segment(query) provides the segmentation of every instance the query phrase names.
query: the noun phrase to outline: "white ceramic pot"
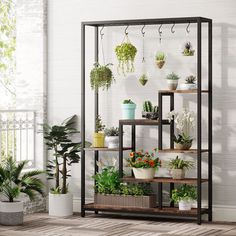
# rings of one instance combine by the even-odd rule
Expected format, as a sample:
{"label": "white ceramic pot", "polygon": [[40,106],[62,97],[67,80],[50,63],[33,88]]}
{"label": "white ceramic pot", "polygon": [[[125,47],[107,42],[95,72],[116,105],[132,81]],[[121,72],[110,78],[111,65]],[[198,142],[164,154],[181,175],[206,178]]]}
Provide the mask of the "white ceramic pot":
{"label": "white ceramic pot", "polygon": [[155,175],[156,168],[133,168],[134,175],[136,179],[153,179]]}
{"label": "white ceramic pot", "polygon": [[183,90],[190,90],[197,89],[197,85],[196,84],[192,84],[188,83],[190,84],[186,83],[182,83],[184,84],[180,84],[180,89]]}
{"label": "white ceramic pot", "polygon": [[186,211],[191,210],[192,202],[192,201],[181,200],[180,202],[179,200],[179,210]]}
{"label": "white ceramic pot", "polygon": [[176,90],[178,85],[178,80],[173,80],[167,79],[168,88],[171,90]]}
{"label": "white ceramic pot", "polygon": [[171,169],[170,172],[173,179],[184,179],[185,177],[185,173],[184,169]]}
{"label": "white ceramic pot", "polygon": [[54,216],[62,217],[71,216],[73,213],[73,196],[71,193],[63,194],[55,194],[49,193],[49,215]]}
{"label": "white ceramic pot", "polygon": [[17,225],[22,225],[23,223],[23,202],[18,201],[14,202],[0,202],[0,224],[4,225],[8,225],[12,226]]}
{"label": "white ceramic pot", "polygon": [[119,136],[107,136],[106,135],[105,140],[108,146],[108,148],[118,148],[119,146]]}

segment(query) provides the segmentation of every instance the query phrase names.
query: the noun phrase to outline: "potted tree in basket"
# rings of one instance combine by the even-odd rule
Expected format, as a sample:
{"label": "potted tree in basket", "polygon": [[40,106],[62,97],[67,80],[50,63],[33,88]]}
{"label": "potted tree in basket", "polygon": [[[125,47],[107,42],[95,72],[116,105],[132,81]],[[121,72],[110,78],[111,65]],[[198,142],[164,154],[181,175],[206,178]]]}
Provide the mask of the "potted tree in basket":
{"label": "potted tree in basket", "polygon": [[79,132],[72,126],[76,125],[74,121],[76,116],[74,116],[67,119],[59,125],[50,126],[46,124],[44,126],[44,136],[45,142],[49,150],[53,151],[53,159],[48,161],[47,169],[48,179],[55,179],[55,184],[53,188],[51,188],[49,195],[49,215],[56,216],[68,216],[73,214],[73,196],[68,190],[67,178],[70,176],[68,168],[73,163],[78,163],[80,159],[79,153],[81,149],[81,142],[73,142],[71,136]]}
{"label": "potted tree in basket", "polygon": [[194,113],[189,111],[186,109],[185,108],[182,112],[178,112],[172,111],[168,113],[168,117],[169,121],[174,120],[174,121],[176,125],[176,129],[177,133],[174,136],[174,138],[175,148],[181,150],[187,150],[191,148],[193,139],[191,136],[191,133],[193,129],[194,125],[195,118],[194,117]]}
{"label": "potted tree in basket", "polygon": [[178,75],[173,72],[171,74],[167,75],[166,79],[167,81],[168,86],[170,90],[176,90],[178,85],[178,81],[180,78]]}
{"label": "potted tree in basket", "polygon": [[129,166],[133,168],[132,169],[134,173],[135,178],[140,179],[153,179],[155,175],[156,170],[161,166],[161,162],[159,158],[154,156],[157,151],[156,147],[153,151],[154,152],[143,152],[143,150],[141,150],[137,152],[132,152],[129,154],[129,158],[127,160]]}
{"label": "potted tree in basket", "polygon": [[180,89],[185,90],[192,90],[197,88],[197,86],[195,82],[196,82],[196,77],[192,75],[188,76],[185,80],[185,83],[180,84]]}
{"label": "potted tree in basket", "polygon": [[135,119],[135,114],[136,104],[130,99],[126,99],[128,100],[124,100],[122,106],[122,119]]}
{"label": "potted tree in basket", "polygon": [[0,201],[0,223],[3,225],[19,225],[23,224],[23,202],[18,200],[17,199],[21,193],[25,194],[29,197],[31,201],[34,200],[36,192],[43,195],[43,190],[44,184],[37,176],[45,172],[36,170],[26,172],[22,175],[22,171],[28,162],[26,161],[22,161],[18,163],[11,157],[4,158],[0,165],[0,192],[4,197],[4,201]]}
{"label": "potted tree in basket", "polygon": [[156,55],[156,64],[160,70],[164,65],[165,63],[165,54],[162,52],[158,52]]}
{"label": "potted tree in basket", "polygon": [[192,202],[197,199],[197,194],[196,187],[191,185],[183,184],[185,185],[182,185],[176,189],[175,188],[172,192],[171,198],[174,202],[179,204],[179,210],[188,211],[186,210],[191,210]]}
{"label": "potted tree in basket", "polygon": [[185,171],[190,169],[193,168],[194,164],[192,161],[189,161],[181,159],[177,156],[175,159],[171,159],[167,164],[168,168],[170,169],[170,173],[173,179],[184,179],[185,177]]}
{"label": "potted tree in basket", "polygon": [[103,125],[102,120],[100,115],[99,115],[96,117],[95,132],[93,135],[93,147],[104,147],[105,145],[105,135],[104,133],[105,125]]}
{"label": "potted tree in basket", "polygon": [[118,148],[119,146],[119,131],[118,127],[113,127],[109,128],[106,128],[105,131],[105,139],[108,145],[108,148]]}

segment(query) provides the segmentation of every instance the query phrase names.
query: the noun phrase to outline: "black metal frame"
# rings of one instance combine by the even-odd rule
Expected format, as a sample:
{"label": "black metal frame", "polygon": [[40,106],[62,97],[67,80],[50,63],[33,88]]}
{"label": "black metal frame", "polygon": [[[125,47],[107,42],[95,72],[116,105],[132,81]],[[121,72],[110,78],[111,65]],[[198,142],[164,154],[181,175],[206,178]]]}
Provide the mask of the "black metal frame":
{"label": "black metal frame", "polygon": [[[208,220],[212,222],[212,20],[207,18],[199,17],[182,17],[180,18],[145,19],[124,20],[104,21],[81,22],[81,27],[81,139],[82,143],[81,154],[81,217],[85,216],[85,84],[86,80],[85,75],[85,58],[86,26],[92,26],[95,30],[95,61],[98,61],[98,42],[99,44],[98,31],[99,27],[123,26],[138,25],[150,25],[173,24],[180,24],[197,23],[197,76],[198,80],[197,95],[197,118],[198,122],[197,129],[197,179],[198,205],[197,223],[201,224],[202,217],[201,206],[202,185],[201,181],[202,161],[202,127],[201,123],[202,117],[202,75],[201,77],[202,69],[201,63],[202,53],[202,23],[208,23],[208,207],[207,211],[208,215]],[[170,96],[170,105],[171,111],[174,107],[174,94],[164,94],[159,93],[159,97],[160,121],[158,136],[159,149],[162,149],[162,96]],[[119,150],[120,156],[119,161],[120,171],[122,171],[123,165],[123,137],[120,135],[120,143]],[[99,96],[98,92],[95,92],[95,118],[99,112]],[[170,125],[170,147],[173,147],[173,140],[174,126],[172,122]],[[135,125],[132,125],[132,150],[135,151]],[[99,152],[95,150],[94,154],[95,164],[94,169],[96,174],[97,170],[96,161],[99,157]],[[162,184],[160,183],[158,187],[160,191],[158,198],[162,203]],[[119,123],[120,133],[123,129],[123,125]],[[174,188],[173,184],[170,185],[170,190]]]}

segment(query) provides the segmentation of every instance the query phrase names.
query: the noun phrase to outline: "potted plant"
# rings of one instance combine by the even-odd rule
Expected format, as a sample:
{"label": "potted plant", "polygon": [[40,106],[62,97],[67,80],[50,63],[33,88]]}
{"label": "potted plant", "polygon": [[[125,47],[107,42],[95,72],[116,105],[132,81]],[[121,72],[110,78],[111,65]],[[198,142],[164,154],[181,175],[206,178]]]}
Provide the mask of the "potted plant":
{"label": "potted plant", "polygon": [[132,168],[135,178],[140,179],[153,179],[155,175],[156,170],[161,166],[161,162],[158,157],[155,157],[155,155],[157,151],[156,147],[153,151],[154,152],[143,152],[143,150],[141,150],[137,152],[132,152],[129,154],[129,158],[127,160],[129,166],[132,167]]}
{"label": "potted plant", "polygon": [[122,183],[119,173],[114,167],[108,167],[110,166],[104,168],[93,177],[96,180],[94,200],[95,204],[104,205],[112,205],[124,207],[136,207],[149,208],[156,207],[156,195],[153,194],[151,188],[149,184],[130,184]]}
{"label": "potted plant", "polygon": [[140,81],[141,85],[145,86],[148,81],[148,76],[146,74],[142,74],[140,78],[139,79],[139,83]]}
{"label": "potted plant", "polygon": [[192,75],[188,76],[185,80],[185,83],[181,84],[180,86],[182,90],[188,90],[197,89],[196,82],[195,84],[196,78],[196,77]]}
{"label": "potted plant", "polygon": [[168,113],[168,117],[169,121],[174,120],[174,121],[176,125],[176,132],[177,132],[174,136],[174,138],[175,148],[181,150],[187,150],[191,148],[193,139],[191,136],[191,133],[193,129],[194,125],[195,118],[194,117],[194,113],[189,111],[186,109],[185,108],[182,112],[178,112],[172,111]]}
{"label": "potted plant", "polygon": [[4,196],[4,200],[0,202],[0,223],[3,225],[19,225],[23,224],[23,202],[17,199],[21,193],[25,194],[29,197],[31,201],[34,200],[36,193],[43,195],[43,190],[44,184],[37,176],[43,173],[42,171],[36,170],[26,172],[22,174],[22,171],[26,166],[28,162],[26,161],[22,161],[17,163],[11,156],[4,159],[3,160],[0,165],[0,193]]}
{"label": "potted plant", "polygon": [[[76,116],[72,116],[64,121],[59,125],[55,125],[51,126],[47,124],[44,124],[44,135],[45,143],[48,149],[53,152],[53,158],[48,161],[47,167],[47,171],[48,179],[55,179],[55,185],[50,189],[49,196],[49,215],[56,216],[68,216],[73,214],[73,195],[68,191],[68,187],[67,178],[70,176],[68,166],[70,166],[74,163],[78,163],[80,159],[79,153],[81,149],[81,142],[73,142],[71,136],[79,132],[74,128]],[[87,142],[86,145],[90,145]]]}
{"label": "potted plant", "polygon": [[191,42],[186,42],[184,46],[184,48],[182,54],[185,56],[193,56],[195,51],[196,50],[193,50]]}
{"label": "potted plant", "polygon": [[153,120],[157,120],[158,118],[158,106],[153,106],[151,102],[152,101],[144,101],[143,106],[143,108],[142,117]]}
{"label": "potted plant", "polygon": [[165,54],[162,52],[158,52],[156,55],[156,64],[160,70],[164,65],[165,63]]}
{"label": "potted plant", "polygon": [[104,147],[105,145],[105,135],[104,133],[105,125],[103,125],[102,120],[100,115],[99,115],[96,117],[95,132],[93,135],[93,147]]}
{"label": "potted plant", "polygon": [[130,99],[126,99],[128,100],[124,100],[122,106],[122,119],[135,119],[135,114],[136,104]]}
{"label": "potted plant", "polygon": [[170,169],[170,173],[173,179],[184,179],[185,177],[185,171],[190,169],[193,168],[194,164],[192,161],[189,161],[181,159],[177,156],[175,159],[171,159],[167,164],[168,168]]}
{"label": "potted plant", "polygon": [[126,41],[121,43],[120,45],[116,46],[115,50],[116,56],[118,60],[119,64],[118,65],[118,73],[122,72],[124,76],[128,73],[134,72],[134,61],[137,51],[136,47],[129,41],[128,36]]}
{"label": "potted plant", "polygon": [[108,144],[108,148],[118,148],[119,146],[119,131],[118,127],[113,127],[109,128],[106,128],[105,131],[105,137],[106,135],[105,139]]}
{"label": "potted plant", "polygon": [[114,82],[114,78],[111,69],[108,67],[112,64],[102,65],[98,64],[100,63],[95,63],[93,68],[90,73],[90,80],[91,88],[97,90],[100,88],[108,90],[113,82]]}
{"label": "potted plant", "polygon": [[191,185],[183,184],[185,185],[182,185],[178,188],[173,190],[172,193],[171,198],[174,202],[179,204],[179,210],[188,211],[186,210],[191,210],[191,206],[193,201],[197,199],[197,194],[196,187]]}
{"label": "potted plant", "polygon": [[181,78],[173,72],[171,74],[167,75],[166,80],[167,78],[167,83],[170,90],[176,90],[178,85],[178,80]]}

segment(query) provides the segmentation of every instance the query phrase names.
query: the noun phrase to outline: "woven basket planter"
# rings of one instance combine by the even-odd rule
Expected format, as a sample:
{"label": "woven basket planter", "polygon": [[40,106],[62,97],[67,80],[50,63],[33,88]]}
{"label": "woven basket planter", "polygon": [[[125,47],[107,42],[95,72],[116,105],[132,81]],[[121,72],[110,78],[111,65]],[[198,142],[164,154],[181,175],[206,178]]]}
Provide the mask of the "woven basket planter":
{"label": "woven basket planter", "polygon": [[148,208],[152,208],[156,207],[156,195],[144,196],[135,196],[125,195],[105,194],[101,194],[97,193],[96,195],[95,193],[94,200],[95,204],[103,205],[107,205],[125,207],[133,207]]}

